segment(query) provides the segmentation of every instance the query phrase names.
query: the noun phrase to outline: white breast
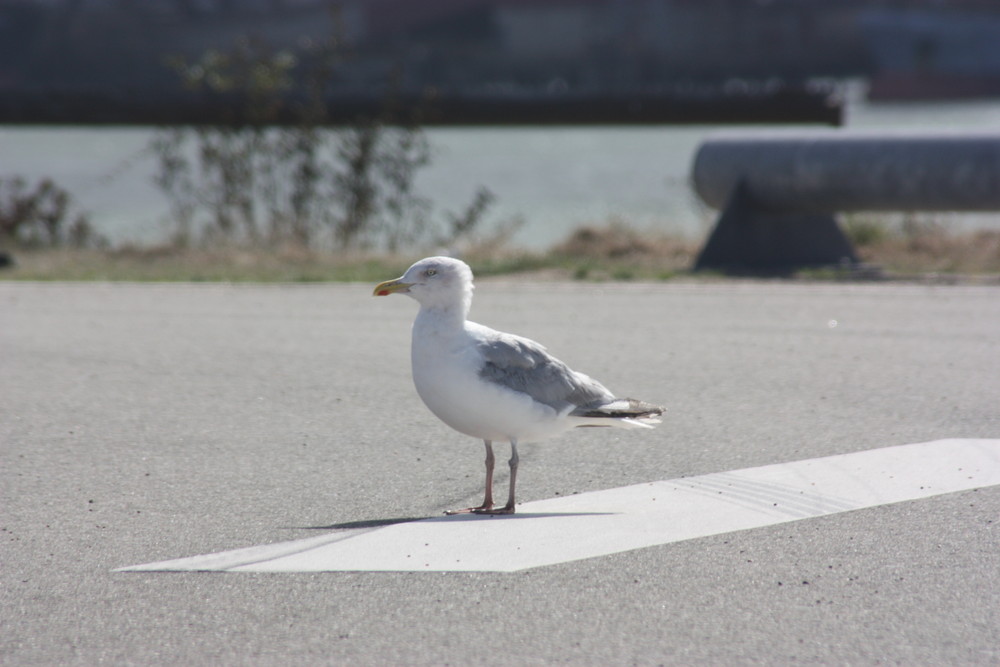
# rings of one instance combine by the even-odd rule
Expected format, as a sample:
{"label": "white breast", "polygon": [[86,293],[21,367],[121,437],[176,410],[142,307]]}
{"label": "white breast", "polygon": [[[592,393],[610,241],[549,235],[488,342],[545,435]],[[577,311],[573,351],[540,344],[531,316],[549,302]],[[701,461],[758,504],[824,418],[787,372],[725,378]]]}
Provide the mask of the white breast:
{"label": "white breast", "polygon": [[418,394],[430,410],[451,428],[473,437],[489,440],[504,441],[513,438],[525,441],[549,437],[569,428],[571,424],[552,408],[536,402],[528,396],[482,379],[478,374],[484,360],[477,353],[474,340],[463,327],[444,328],[432,320],[418,317],[414,325],[411,353],[413,378]]}

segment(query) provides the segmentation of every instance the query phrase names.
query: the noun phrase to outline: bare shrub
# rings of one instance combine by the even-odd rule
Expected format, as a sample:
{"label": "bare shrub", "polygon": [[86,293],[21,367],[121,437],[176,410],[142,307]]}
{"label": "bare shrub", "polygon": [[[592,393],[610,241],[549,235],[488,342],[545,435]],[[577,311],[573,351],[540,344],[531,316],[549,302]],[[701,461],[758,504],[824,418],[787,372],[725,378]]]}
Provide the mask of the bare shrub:
{"label": "bare shrub", "polygon": [[32,189],[22,177],[0,179],[0,241],[22,247],[57,247],[67,245],[74,247],[102,246],[106,243],[94,230],[86,216],[82,212],[72,216],[72,199],[68,192],[54,183],[51,179],[42,179]]}
{"label": "bare shrub", "polygon": [[[417,193],[414,184],[418,171],[430,163],[431,148],[421,127],[394,119],[392,93],[387,96],[383,113],[339,129],[326,127],[325,86],[332,64],[341,56],[328,44],[308,59],[311,66],[305,67],[289,52],[272,52],[264,44],[244,39],[231,53],[209,52],[192,64],[175,58],[172,65],[188,87],[237,104],[230,115],[239,121],[227,126],[173,127],[160,131],[149,146],[159,160],[155,183],[167,195],[175,223],[175,242],[182,246],[191,243],[235,243],[255,246],[294,243],[306,247],[399,251],[403,247],[428,246],[471,233],[479,226],[492,199],[479,193],[459,220],[440,222],[433,219],[431,202]],[[294,99],[305,100],[296,106],[287,102]]]}

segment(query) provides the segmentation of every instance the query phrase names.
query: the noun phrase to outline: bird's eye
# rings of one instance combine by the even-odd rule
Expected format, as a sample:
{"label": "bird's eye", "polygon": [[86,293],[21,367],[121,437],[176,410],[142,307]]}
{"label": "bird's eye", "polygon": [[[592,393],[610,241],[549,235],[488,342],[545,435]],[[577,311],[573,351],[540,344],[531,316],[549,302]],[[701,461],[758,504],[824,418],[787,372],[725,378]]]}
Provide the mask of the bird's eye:
{"label": "bird's eye", "polygon": [[437,271],[434,269],[429,269],[425,271],[425,275],[429,277],[431,277],[437,274]]}

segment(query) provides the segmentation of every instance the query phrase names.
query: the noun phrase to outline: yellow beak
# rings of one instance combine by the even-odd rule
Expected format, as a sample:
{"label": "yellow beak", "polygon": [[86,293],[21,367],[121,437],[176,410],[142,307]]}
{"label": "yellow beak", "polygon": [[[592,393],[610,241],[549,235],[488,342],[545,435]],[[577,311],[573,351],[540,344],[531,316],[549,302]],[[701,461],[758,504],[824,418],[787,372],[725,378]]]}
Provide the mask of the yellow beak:
{"label": "yellow beak", "polygon": [[386,296],[398,292],[406,293],[413,283],[406,283],[398,279],[383,282],[374,287],[373,296]]}

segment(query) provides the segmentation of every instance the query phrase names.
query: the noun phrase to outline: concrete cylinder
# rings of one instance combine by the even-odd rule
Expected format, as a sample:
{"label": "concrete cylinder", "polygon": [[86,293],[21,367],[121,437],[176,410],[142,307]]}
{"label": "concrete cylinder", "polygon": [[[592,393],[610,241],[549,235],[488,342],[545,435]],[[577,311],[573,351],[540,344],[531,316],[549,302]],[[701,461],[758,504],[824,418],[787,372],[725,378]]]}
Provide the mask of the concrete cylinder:
{"label": "concrete cylinder", "polygon": [[723,208],[739,182],[743,181],[745,192],[759,208],[776,212],[899,211],[979,211],[1000,210],[1000,133],[889,131],[816,131],[723,133],[711,136],[699,147],[692,169],[693,184],[700,197],[713,208]]}

